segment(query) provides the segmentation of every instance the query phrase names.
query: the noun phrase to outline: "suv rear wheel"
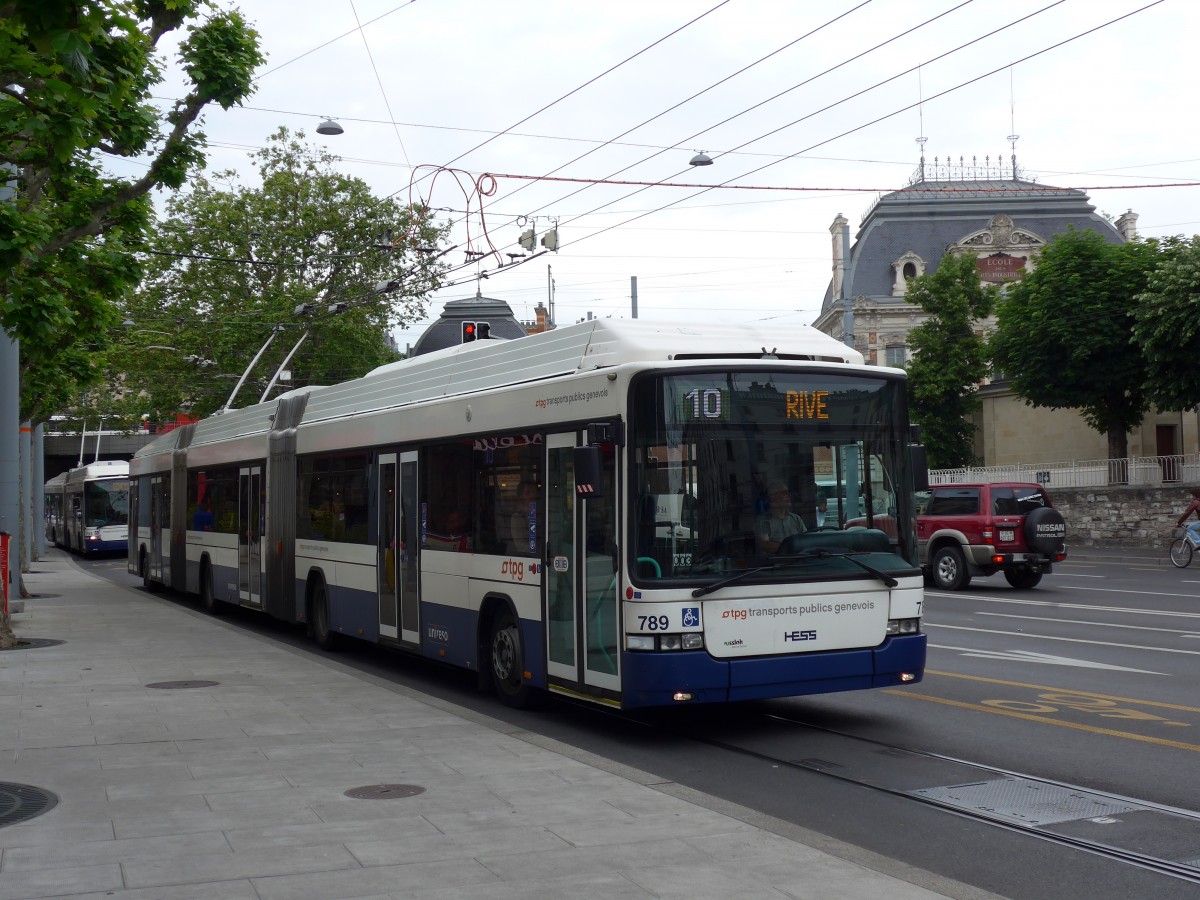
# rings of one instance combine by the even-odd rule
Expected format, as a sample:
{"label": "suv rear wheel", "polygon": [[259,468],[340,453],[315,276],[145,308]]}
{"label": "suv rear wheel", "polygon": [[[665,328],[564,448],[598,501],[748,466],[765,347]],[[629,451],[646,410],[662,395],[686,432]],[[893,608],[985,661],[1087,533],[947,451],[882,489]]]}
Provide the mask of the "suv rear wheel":
{"label": "suv rear wheel", "polygon": [[934,586],[943,590],[960,590],[969,585],[971,577],[966,565],[965,558],[960,548],[953,546],[943,546],[935,552],[930,564],[930,573]]}
{"label": "suv rear wheel", "polygon": [[1042,573],[1029,568],[1007,569],[1004,574],[1009,584],[1016,589],[1030,589],[1036,586],[1040,581],[1042,577]]}

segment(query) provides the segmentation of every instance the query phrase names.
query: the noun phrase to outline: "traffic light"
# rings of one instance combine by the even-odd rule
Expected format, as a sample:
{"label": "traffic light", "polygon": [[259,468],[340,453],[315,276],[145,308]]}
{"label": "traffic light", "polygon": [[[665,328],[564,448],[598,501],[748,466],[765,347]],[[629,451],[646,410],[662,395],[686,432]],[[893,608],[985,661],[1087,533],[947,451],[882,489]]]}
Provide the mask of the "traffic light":
{"label": "traffic light", "polygon": [[520,236],[518,242],[521,247],[529,251],[533,250],[536,241],[536,237],[533,227],[523,232]]}
{"label": "traffic light", "polygon": [[467,343],[479,340],[484,340],[490,338],[490,322],[484,322],[464,321],[462,324],[462,343]]}

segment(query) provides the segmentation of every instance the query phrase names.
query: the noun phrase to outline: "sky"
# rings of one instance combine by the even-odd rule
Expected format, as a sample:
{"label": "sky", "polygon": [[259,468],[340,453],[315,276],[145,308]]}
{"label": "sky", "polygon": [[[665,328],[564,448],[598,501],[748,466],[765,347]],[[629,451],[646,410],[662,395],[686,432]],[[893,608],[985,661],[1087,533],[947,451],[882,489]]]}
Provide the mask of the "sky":
{"label": "sky", "polygon": [[[831,275],[830,224],[843,213],[855,231],[878,194],[903,187],[924,157],[983,165],[1015,156],[1025,174],[1043,184],[1084,189],[1098,210],[1115,217],[1132,208],[1144,237],[1200,233],[1200,139],[1195,97],[1200,6],[1191,0],[824,0],[676,0],[534,3],[501,0],[245,0],[237,5],[259,31],[267,60],[244,107],[205,113],[210,172],[235,168],[253,183],[250,155],[282,124],[341,156],[340,169],[367,182],[375,195],[425,201],[452,223],[451,284],[431,296],[427,316],[396,335],[402,349],[437,318],[445,301],[482,294],[506,301],[520,320],[533,320],[538,303],[553,304],[558,325],[593,316],[631,317],[631,276],[637,276],[638,318],[664,321],[770,320],[791,326],[815,321]],[[505,267],[529,227],[540,239],[556,222],[560,249]],[[317,136],[315,127],[328,116],[342,123],[341,136]],[[171,77],[159,88],[163,98],[178,96],[181,82]],[[494,249],[498,255],[468,264],[464,251]],[[715,161],[708,167],[688,165],[701,150]]]}

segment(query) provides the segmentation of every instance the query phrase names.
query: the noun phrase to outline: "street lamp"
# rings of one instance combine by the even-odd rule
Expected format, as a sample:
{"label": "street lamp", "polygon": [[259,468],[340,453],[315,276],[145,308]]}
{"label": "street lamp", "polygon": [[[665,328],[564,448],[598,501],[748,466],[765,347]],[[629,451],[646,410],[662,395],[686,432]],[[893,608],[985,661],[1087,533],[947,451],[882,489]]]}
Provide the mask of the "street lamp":
{"label": "street lamp", "polygon": [[344,128],[335,120],[331,118],[327,118],[319,124],[316,130],[318,134],[333,136],[344,134]]}

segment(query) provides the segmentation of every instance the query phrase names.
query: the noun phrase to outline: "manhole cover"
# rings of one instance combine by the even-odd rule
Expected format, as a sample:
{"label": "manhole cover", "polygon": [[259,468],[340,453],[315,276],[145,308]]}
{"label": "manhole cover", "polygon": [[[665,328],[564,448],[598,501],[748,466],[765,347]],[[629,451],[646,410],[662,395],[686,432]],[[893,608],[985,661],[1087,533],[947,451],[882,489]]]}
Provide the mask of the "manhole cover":
{"label": "manhole cover", "polygon": [[0,650],[12,650],[35,649],[56,646],[66,642],[62,640],[48,639],[35,639],[37,638],[24,639],[18,638],[14,647],[0,648]]}
{"label": "manhole cover", "polygon": [[220,682],[209,680],[179,680],[175,681],[167,681],[147,684],[145,687],[150,688],[168,690],[200,688],[217,686]]}
{"label": "manhole cover", "polygon": [[400,799],[415,796],[424,792],[425,788],[416,785],[400,784],[380,784],[363,786],[350,789],[344,792],[345,796],[357,799],[375,800],[382,799]]}
{"label": "manhole cover", "polygon": [[58,797],[52,793],[30,785],[0,782],[0,827],[16,824],[33,818],[52,809],[58,803]]}

